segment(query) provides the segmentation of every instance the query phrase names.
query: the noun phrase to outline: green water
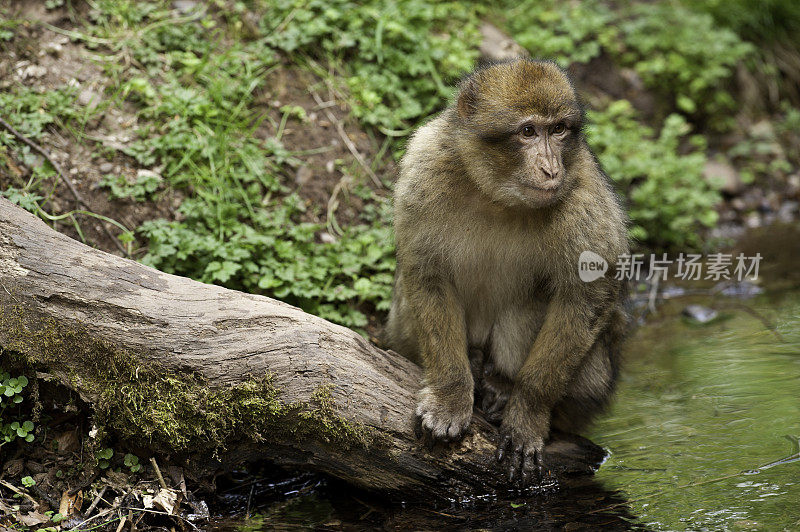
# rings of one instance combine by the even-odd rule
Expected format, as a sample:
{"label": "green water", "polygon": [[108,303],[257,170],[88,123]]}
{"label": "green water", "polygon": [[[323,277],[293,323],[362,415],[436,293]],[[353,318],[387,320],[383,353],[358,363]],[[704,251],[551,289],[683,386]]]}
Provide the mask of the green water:
{"label": "green water", "polygon": [[675,304],[660,310],[665,317],[640,328],[627,345],[628,358],[614,406],[595,426],[588,437],[612,450],[612,455],[595,476],[608,490],[619,490],[637,521],[657,530],[800,530],[800,461],[779,464],[752,474],[740,474],[798,452],[796,439],[800,434],[800,293],[766,295],[746,304],[769,323],[776,324],[783,343],[756,316],[739,308],[726,311],[728,318],[707,326],[691,326],[677,315]]}

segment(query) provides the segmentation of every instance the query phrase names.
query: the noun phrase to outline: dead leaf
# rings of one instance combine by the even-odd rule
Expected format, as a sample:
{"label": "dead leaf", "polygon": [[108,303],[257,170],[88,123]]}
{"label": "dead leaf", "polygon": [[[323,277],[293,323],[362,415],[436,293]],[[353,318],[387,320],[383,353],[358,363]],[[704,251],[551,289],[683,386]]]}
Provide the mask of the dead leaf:
{"label": "dead leaf", "polygon": [[70,496],[68,491],[63,492],[59,508],[59,512],[62,516],[67,517],[80,510],[83,500],[83,493],[80,489],[74,496]]}
{"label": "dead leaf", "polygon": [[46,522],[50,521],[50,517],[41,513],[37,511],[33,511],[25,515],[18,514],[17,517],[19,523],[29,527],[36,526]]}
{"label": "dead leaf", "polygon": [[178,491],[171,489],[164,489],[162,488],[152,500],[153,505],[172,515],[175,508],[178,495]]}

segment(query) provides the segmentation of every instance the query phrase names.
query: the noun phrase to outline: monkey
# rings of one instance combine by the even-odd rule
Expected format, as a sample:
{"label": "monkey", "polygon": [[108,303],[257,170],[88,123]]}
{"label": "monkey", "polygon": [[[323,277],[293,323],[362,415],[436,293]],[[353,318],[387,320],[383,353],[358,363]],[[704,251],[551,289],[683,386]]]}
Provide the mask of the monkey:
{"label": "monkey", "polygon": [[[384,336],[390,348],[422,364],[424,376],[415,413],[418,430],[433,441],[458,442],[470,426],[476,392],[489,419],[500,424],[496,461],[507,468],[509,482],[529,485],[544,469],[543,448],[552,431],[579,432],[607,405],[617,379],[620,346],[627,324],[623,282],[612,277],[619,256],[629,252],[627,221],[619,198],[586,141],[583,131],[585,114],[568,74],[551,62],[521,58],[480,66],[461,83],[453,104],[412,134],[401,160],[393,198],[397,264],[393,296]],[[582,251],[592,251],[605,260],[611,272],[591,282],[582,282],[577,271]],[[484,353],[486,360],[476,362],[475,352]]]}

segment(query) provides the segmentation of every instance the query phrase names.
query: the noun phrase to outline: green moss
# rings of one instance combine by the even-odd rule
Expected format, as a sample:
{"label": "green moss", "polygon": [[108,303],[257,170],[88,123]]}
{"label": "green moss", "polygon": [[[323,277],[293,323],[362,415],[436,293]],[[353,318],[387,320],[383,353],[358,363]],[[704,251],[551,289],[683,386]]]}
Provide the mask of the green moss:
{"label": "green moss", "polygon": [[67,329],[53,320],[33,321],[23,308],[0,309],[0,326],[5,349],[17,353],[31,367],[44,367],[64,378],[89,398],[95,409],[96,423],[127,440],[164,451],[187,452],[218,450],[235,441],[248,440],[259,442],[283,441],[306,436],[345,448],[369,445],[374,438],[366,428],[348,421],[338,414],[331,396],[332,384],[323,385],[313,394],[309,402],[283,403],[270,375],[266,374],[235,385],[216,386],[198,374],[176,372],[135,357],[129,352],[110,343],[91,337],[81,325]]}

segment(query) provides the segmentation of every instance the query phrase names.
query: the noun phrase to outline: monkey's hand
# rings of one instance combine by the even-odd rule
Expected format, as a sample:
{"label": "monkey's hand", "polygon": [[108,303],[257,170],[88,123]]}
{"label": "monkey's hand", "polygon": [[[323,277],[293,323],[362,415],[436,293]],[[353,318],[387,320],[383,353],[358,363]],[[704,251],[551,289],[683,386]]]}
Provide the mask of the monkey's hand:
{"label": "monkey's hand", "polygon": [[549,434],[550,411],[546,409],[526,407],[524,403],[516,394],[512,394],[504,415],[500,431],[500,439],[497,451],[497,461],[502,462],[507,459],[508,477],[510,483],[517,483],[522,487],[528,486],[534,481],[541,478],[543,469],[543,455],[544,443]]}
{"label": "monkey's hand", "polygon": [[474,398],[471,390],[448,390],[448,394],[435,393],[431,386],[425,386],[420,392],[420,399],[416,411],[416,435],[421,438],[425,437],[430,448],[436,439],[447,442],[456,441],[462,438],[470,424]]}

